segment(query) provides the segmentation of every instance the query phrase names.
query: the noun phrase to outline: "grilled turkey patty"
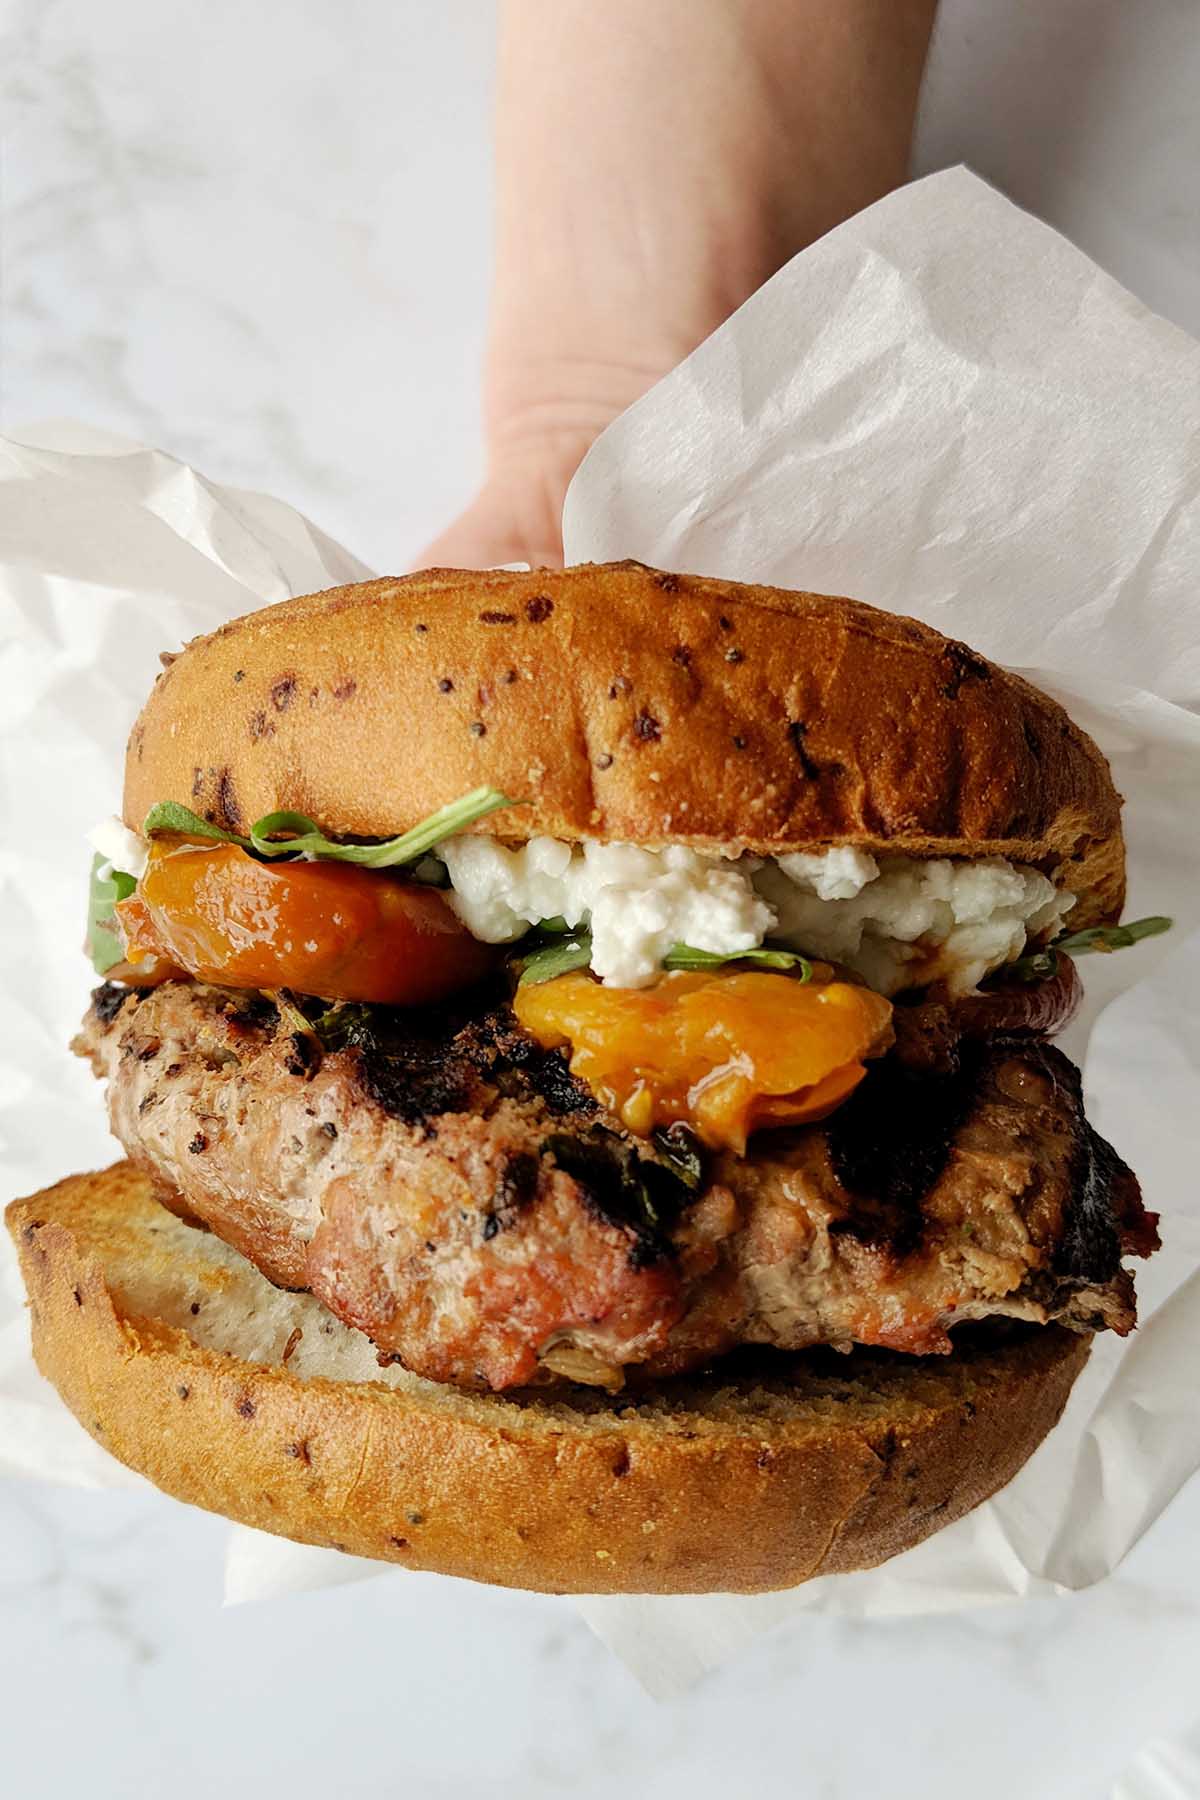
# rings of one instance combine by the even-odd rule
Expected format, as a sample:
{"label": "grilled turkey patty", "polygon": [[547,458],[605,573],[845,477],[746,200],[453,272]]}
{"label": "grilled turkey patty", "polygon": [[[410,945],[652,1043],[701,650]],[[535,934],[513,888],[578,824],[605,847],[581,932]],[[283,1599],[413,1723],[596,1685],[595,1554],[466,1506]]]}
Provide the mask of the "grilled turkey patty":
{"label": "grilled turkey patty", "polygon": [[361,1042],[332,1052],[290,1032],[269,1000],[175,981],[141,995],[110,986],[98,989],[75,1047],[107,1081],[111,1126],[133,1161],[157,1177],[165,1203],[208,1225],[281,1286],[307,1289],[406,1366],[435,1380],[494,1390],[562,1378],[619,1386],[626,1372],[677,1373],[745,1342],[789,1348],[870,1343],[918,1353],[949,1350],[948,1326],[994,1313],[1127,1332],[1135,1321],[1132,1278],[1119,1266],[1122,1252],[1148,1253],[1158,1240],[1132,1174],[1083,1119],[1078,1072],[1040,1040],[958,1040],[939,1018],[935,1054],[918,1018],[845,1106],[820,1126],[759,1134],[746,1157],[711,1155],[699,1179],[687,1145],[639,1142],[603,1113],[557,1053],[540,1050],[503,1006],[477,1002],[475,1015],[374,1012]]}

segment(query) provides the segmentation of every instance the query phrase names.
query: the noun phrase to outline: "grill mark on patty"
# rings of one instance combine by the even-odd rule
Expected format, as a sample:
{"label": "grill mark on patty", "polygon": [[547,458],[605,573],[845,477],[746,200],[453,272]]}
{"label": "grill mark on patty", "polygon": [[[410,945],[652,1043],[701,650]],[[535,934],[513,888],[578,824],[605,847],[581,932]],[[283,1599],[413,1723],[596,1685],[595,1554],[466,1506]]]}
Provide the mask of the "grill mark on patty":
{"label": "grill mark on patty", "polygon": [[1066,1094],[1073,1141],[1070,1169],[1070,1198],[1061,1236],[1053,1246],[1047,1275],[1060,1282],[1102,1285],[1119,1279],[1123,1253],[1149,1254],[1158,1244],[1156,1218],[1143,1212],[1136,1176],[1084,1116],[1081,1075],[1063,1054],[1044,1040],[994,1038],[959,1041],[949,1068],[920,1068],[890,1057],[871,1065],[866,1079],[826,1125],[832,1169],[854,1203],[852,1213],[831,1225],[831,1231],[901,1258],[920,1249],[926,1230],[925,1199],[945,1171],[955,1138],[978,1103],[989,1076],[1016,1058],[1023,1078],[1045,1081],[1048,1091]]}
{"label": "grill mark on patty", "polygon": [[432,1129],[432,1120],[441,1115],[465,1112],[472,1107],[476,1087],[471,1066],[452,1045],[394,1028],[387,1035],[358,1045],[359,1079],[365,1093],[388,1114],[409,1125]]}
{"label": "grill mark on patty", "polygon": [[356,1029],[349,1040],[360,1056],[360,1080],[367,1095],[391,1115],[411,1125],[428,1125],[440,1114],[487,1109],[489,1096],[483,1089],[522,1100],[540,1098],[555,1117],[591,1117],[599,1106],[585,1085],[572,1076],[561,1053],[544,1049],[518,1026],[508,1006],[495,1006],[472,1018],[469,999],[456,1008],[401,1011],[372,1007],[367,1025]]}
{"label": "grill mark on patty", "polygon": [[485,1215],[482,1229],[485,1240],[489,1240],[501,1230],[511,1228],[532,1202],[537,1192],[540,1171],[539,1158],[531,1152],[516,1152],[508,1155],[502,1167],[492,1199],[492,1210]]}
{"label": "grill mark on patty", "polygon": [[[669,1230],[693,1196],[667,1164],[639,1156],[622,1139],[594,1121],[600,1107],[588,1088],[572,1075],[561,1052],[544,1049],[518,1025],[509,1007],[502,1003],[474,1018],[442,1008],[402,1013],[388,1009],[371,1008],[367,1024],[356,1027],[349,1042],[359,1064],[359,1082],[368,1097],[397,1120],[436,1135],[438,1117],[472,1110],[487,1115],[497,1097],[528,1103],[540,1100],[552,1118],[586,1134],[554,1133],[541,1144],[541,1157],[548,1155],[574,1179],[592,1216],[630,1235],[630,1266],[637,1270],[673,1256]],[[525,1153],[510,1157],[482,1226],[486,1241],[513,1224],[537,1191],[540,1157]]]}
{"label": "grill mark on patty", "polygon": [[593,1118],[599,1110],[598,1102],[584,1083],[571,1074],[567,1061],[559,1051],[545,1049],[519,1026],[507,1005],[492,1008],[479,1019],[467,1022],[457,1034],[457,1046],[483,1079],[504,1094],[520,1098],[538,1097],[556,1118]]}
{"label": "grill mark on patty", "polygon": [[230,996],[223,1009],[225,1018],[236,1027],[250,1031],[273,1031],[279,1020],[278,1006],[264,994],[247,992]]}
{"label": "grill mark on patty", "polygon": [[551,1155],[559,1168],[572,1177],[592,1215],[630,1236],[629,1264],[634,1270],[672,1259],[676,1253],[670,1234],[684,1212],[698,1195],[666,1163],[638,1155],[631,1145],[599,1124],[581,1135],[554,1132],[542,1142],[541,1153]]}
{"label": "grill mark on patty", "polygon": [[541,1145],[543,1154],[550,1154],[559,1168],[573,1179],[589,1211],[604,1223],[625,1232],[630,1240],[629,1261],[634,1268],[646,1267],[671,1255],[671,1246],[652,1221],[651,1215],[641,1203],[636,1178],[631,1175],[629,1153],[614,1135],[600,1128],[582,1138],[562,1133],[551,1134]]}
{"label": "grill mark on patty", "polygon": [[497,1186],[494,1202],[497,1214],[514,1214],[524,1209],[533,1199],[538,1183],[538,1160],[532,1153],[518,1152],[508,1156]]}
{"label": "grill mark on patty", "polygon": [[320,1048],[307,1033],[297,1032],[290,1035],[285,1065],[289,1073],[297,1077],[306,1078],[313,1073],[319,1065],[321,1058]]}
{"label": "grill mark on patty", "polygon": [[903,1256],[919,1248],[925,1227],[921,1202],[944,1171],[954,1138],[970,1111],[978,1091],[981,1054],[976,1046],[963,1044],[946,1070],[908,1066],[891,1057],[870,1064],[867,1075],[849,1099],[831,1116],[827,1126],[830,1157],[835,1174],[854,1201],[853,1212],[830,1227],[832,1231]]}
{"label": "grill mark on patty", "polygon": [[140,991],[120,986],[112,982],[105,982],[94,990],[91,997],[91,1007],[97,1019],[105,1025],[110,1025],[127,1001],[131,1001],[136,1005]]}

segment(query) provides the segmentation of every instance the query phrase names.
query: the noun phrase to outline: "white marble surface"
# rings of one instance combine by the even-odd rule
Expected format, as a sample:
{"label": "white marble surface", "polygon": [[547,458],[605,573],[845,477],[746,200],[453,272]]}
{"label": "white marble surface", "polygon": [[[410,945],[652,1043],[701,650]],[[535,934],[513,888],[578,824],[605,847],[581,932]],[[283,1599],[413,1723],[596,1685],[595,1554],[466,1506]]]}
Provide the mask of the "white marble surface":
{"label": "white marble surface", "polygon": [[[1079,1596],[1039,1602],[1038,1653],[1016,1649],[1011,1611],[870,1625],[813,1617],[762,1642],[685,1699],[656,1706],[561,1603],[404,1574],[229,1613],[218,1608],[225,1528],[142,1490],[95,1495],[15,1484],[0,1490],[0,1792],[58,1799],[86,1781],[92,1795],[274,1791],[307,1794],[704,1796],[775,1791],[842,1800],[884,1783],[894,1795],[1167,1798],[1200,1792],[1194,1729],[1200,1709],[1200,1503],[1186,1490],[1113,1581]],[[11,0],[0,99],[4,119],[1,424],[69,414],[162,444],[221,477],[282,493],[379,567],[400,567],[470,490],[479,465],[475,394],[486,285],[491,8],[465,0],[182,6],[174,0]],[[1064,230],[1159,310],[1200,332],[1200,12],[1193,0],[946,1],[920,129],[920,168],[964,159]]]}

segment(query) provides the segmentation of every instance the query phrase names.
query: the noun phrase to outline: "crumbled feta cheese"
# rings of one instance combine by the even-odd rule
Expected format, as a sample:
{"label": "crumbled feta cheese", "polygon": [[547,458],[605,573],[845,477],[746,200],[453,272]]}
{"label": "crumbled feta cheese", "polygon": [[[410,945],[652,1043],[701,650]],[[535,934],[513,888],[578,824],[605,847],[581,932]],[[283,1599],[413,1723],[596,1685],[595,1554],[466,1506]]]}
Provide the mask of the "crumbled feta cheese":
{"label": "crumbled feta cheese", "polygon": [[490,942],[511,942],[543,918],[561,917],[568,926],[591,924],[594,970],[608,985],[638,987],[653,980],[667,951],[678,942],[726,956],[759,946],[764,938],[849,966],[885,995],[940,978],[955,993],[970,991],[988,973],[1021,954],[1030,936],[1054,935],[1074,900],[1037,872],[994,858],[965,861],[876,858],[851,846],[785,856],[775,861],[746,857],[733,861],[674,845],[655,852],[628,845],[587,843],[576,849],[544,837],[512,850],[480,835],[450,840],[439,851],[451,878],[450,902],[473,934]]}
{"label": "crumbled feta cheese", "polygon": [[489,942],[511,942],[543,918],[562,917],[568,926],[589,922],[593,938],[593,969],[609,986],[644,987],[658,974],[664,954],[678,942],[723,955],[757,947],[775,920],[770,906],[753,890],[751,858],[742,865],[675,845],[653,852],[630,845],[586,843],[576,850],[548,838],[536,838],[520,849],[508,849],[483,836],[465,836],[445,842],[438,850],[451,877],[450,902],[471,933]]}
{"label": "crumbled feta cheese", "polygon": [[660,854],[661,867],[644,878],[601,885],[589,904],[593,941],[593,969],[610,986],[641,986],[654,979],[668,950],[679,943],[722,955],[757,948],[774,921],[770,908],[754,891],[748,873],[723,860],[675,846]]}
{"label": "crumbled feta cheese", "polygon": [[111,868],[118,869],[138,878],[144,873],[148,856],[148,847],[142,838],[128,829],[118,816],[112,815],[97,824],[88,834],[88,840],[95,852],[105,858]]}
{"label": "crumbled feta cheese", "polygon": [[850,846],[770,860],[748,857],[731,860],[674,845],[656,852],[628,845],[587,843],[577,848],[543,837],[511,850],[484,836],[463,836],[439,847],[451,879],[450,903],[473,934],[489,942],[512,942],[542,919],[561,917],[568,926],[591,924],[594,972],[610,986],[639,987],[654,980],[666,952],[679,942],[726,956],[757,947],[765,938],[849,966],[884,995],[941,978],[956,993],[968,991],[996,967],[1021,955],[1029,935],[1054,934],[1073,901],[1040,873],[993,858],[964,861],[876,858]]}
{"label": "crumbled feta cheese", "polygon": [[755,878],[759,892],[770,902],[778,919],[771,938],[851,967],[881,993],[892,994],[906,987],[943,979],[953,994],[970,991],[990,972],[1020,955],[1029,937],[1056,933],[1075,898],[1058,890],[1041,873],[992,857],[959,862],[942,859],[883,858],[875,875],[853,892],[830,895],[831,882],[806,866],[817,859],[791,856],[763,864]]}
{"label": "crumbled feta cheese", "polygon": [[801,885],[808,885],[821,900],[841,900],[855,898],[864,887],[878,877],[879,867],[874,856],[850,846],[835,846],[824,852],[812,853],[793,853],[778,859],[778,865],[791,880]]}

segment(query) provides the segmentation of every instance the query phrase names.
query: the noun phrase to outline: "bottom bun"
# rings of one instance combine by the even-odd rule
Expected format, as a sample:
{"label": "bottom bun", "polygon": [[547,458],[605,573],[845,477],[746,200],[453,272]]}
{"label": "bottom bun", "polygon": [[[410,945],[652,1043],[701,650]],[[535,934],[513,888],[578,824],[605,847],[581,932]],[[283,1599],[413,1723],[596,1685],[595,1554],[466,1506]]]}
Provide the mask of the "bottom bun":
{"label": "bottom bun", "polygon": [[1090,1342],[1056,1326],[1013,1327],[961,1339],[952,1357],[919,1359],[862,1351],[771,1358],[611,1399],[591,1391],[478,1397],[377,1365],[371,1344],[307,1295],[280,1292],[216,1237],[185,1224],[159,1205],[147,1180],[126,1163],[100,1173],[76,1176],[8,1209],[31,1303],[35,1360],[86,1429],[122,1461],[174,1496],[270,1532],[362,1555],[507,1586],[563,1593],[763,1591],[882,1563],[968,1511],[1009,1481],[1058,1419]]}

